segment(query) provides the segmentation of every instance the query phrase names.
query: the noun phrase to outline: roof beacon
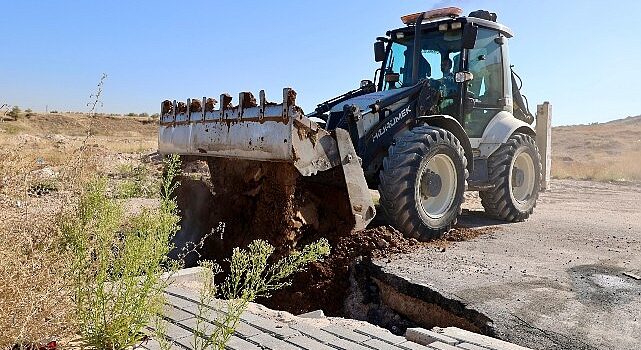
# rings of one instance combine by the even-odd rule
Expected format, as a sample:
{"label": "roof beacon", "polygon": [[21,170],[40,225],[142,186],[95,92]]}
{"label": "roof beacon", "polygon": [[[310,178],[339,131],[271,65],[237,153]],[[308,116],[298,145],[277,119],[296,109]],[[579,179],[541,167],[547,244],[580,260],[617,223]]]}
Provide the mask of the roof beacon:
{"label": "roof beacon", "polygon": [[401,17],[402,22],[406,25],[410,25],[414,24],[421,14],[423,14],[423,20],[432,20],[440,18],[447,18],[445,17],[456,18],[462,14],[462,9],[455,7],[446,7],[423,12],[416,13],[407,15]]}

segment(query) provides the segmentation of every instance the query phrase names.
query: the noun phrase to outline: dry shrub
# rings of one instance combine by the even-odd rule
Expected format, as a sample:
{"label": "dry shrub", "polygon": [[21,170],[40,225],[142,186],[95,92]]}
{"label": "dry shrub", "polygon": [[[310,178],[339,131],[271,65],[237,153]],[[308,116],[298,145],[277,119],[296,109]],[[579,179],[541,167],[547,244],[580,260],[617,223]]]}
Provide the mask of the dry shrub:
{"label": "dry shrub", "polygon": [[[72,308],[69,292],[65,286],[68,257],[60,249],[60,239],[52,217],[62,201],[62,196],[54,195],[43,198],[31,198],[27,193],[36,164],[34,160],[17,151],[3,150],[0,154],[0,239],[0,349],[16,344],[45,341],[52,337],[67,334]],[[32,208],[37,204],[38,210]]]}
{"label": "dry shrub", "polygon": [[[60,150],[49,147],[28,147],[33,140],[27,138],[20,142],[4,142],[0,154],[0,239],[0,348],[43,342],[53,339],[68,338],[75,333],[73,314],[74,308],[69,281],[71,255],[63,247],[63,238],[55,219],[78,195],[78,189],[95,176],[99,155],[94,148]],[[43,196],[35,196],[32,189],[44,184],[56,190]],[[43,169],[56,169],[55,174],[43,176]],[[55,163],[42,164],[43,157],[48,160],[55,159]]]}

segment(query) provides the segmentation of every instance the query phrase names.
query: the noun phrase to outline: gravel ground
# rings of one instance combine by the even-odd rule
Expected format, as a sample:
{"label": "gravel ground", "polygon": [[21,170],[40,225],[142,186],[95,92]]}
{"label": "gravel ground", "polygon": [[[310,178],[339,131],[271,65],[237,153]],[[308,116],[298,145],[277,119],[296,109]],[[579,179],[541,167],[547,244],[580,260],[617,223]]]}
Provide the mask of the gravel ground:
{"label": "gravel ground", "polygon": [[552,181],[551,189],[541,195],[534,215],[524,223],[505,224],[485,218],[477,198],[469,196],[465,206],[468,210],[460,222],[464,226],[485,228],[485,233],[471,240],[452,243],[445,249],[424,246],[413,252],[375,261],[384,271],[427,286],[447,297],[457,299],[490,318],[497,335],[505,340],[536,349],[637,349],[641,343],[641,281],[634,278],[641,275],[641,186],[565,180]]}

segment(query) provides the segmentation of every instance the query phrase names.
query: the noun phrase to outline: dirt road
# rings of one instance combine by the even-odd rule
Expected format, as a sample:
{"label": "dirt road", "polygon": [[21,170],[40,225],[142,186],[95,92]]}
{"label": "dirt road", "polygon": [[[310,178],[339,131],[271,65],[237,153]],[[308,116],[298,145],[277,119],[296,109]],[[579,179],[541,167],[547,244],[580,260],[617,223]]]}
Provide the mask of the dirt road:
{"label": "dirt road", "polygon": [[474,227],[495,227],[488,232],[470,241],[453,243],[445,249],[424,247],[412,253],[374,261],[382,271],[439,293],[447,298],[461,301],[469,310],[477,311],[491,320],[488,325],[496,335],[510,342],[537,349],[641,349],[641,281],[634,276],[641,276],[641,186],[563,180],[553,182],[550,190],[542,195],[534,215],[526,223],[504,224],[484,218],[478,201],[468,201],[469,212],[462,218],[462,224]]}

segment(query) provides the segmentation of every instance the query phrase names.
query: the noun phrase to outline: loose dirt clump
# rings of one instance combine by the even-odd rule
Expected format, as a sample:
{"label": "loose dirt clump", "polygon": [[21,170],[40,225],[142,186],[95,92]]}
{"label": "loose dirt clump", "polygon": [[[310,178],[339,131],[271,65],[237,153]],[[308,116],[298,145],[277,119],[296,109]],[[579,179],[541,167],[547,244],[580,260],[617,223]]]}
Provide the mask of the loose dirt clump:
{"label": "loose dirt clump", "polygon": [[491,226],[489,227],[475,228],[471,228],[463,226],[456,226],[449,232],[444,235],[440,238],[429,242],[422,243],[423,245],[440,248],[440,249],[444,250],[448,247],[454,242],[461,242],[471,240],[483,235],[496,231],[496,227]]}

